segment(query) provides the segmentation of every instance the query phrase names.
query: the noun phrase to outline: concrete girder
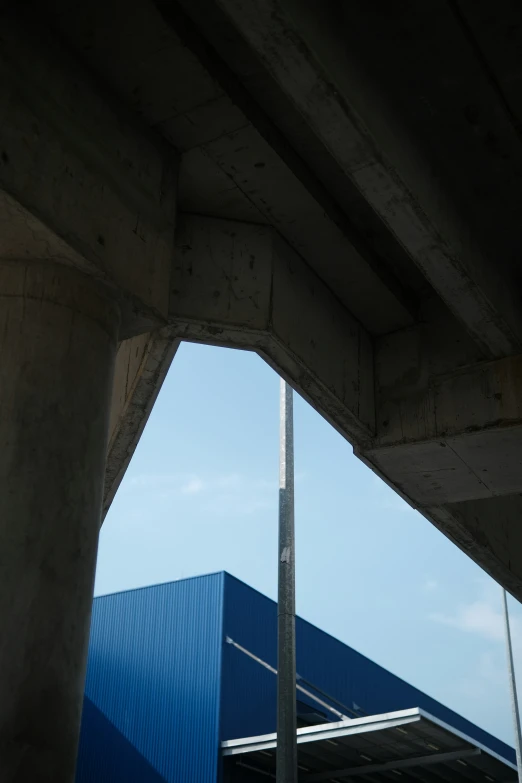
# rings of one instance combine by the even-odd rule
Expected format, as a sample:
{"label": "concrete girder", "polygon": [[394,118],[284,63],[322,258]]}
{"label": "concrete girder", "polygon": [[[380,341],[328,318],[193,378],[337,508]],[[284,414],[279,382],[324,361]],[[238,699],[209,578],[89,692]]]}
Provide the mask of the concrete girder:
{"label": "concrete girder", "polygon": [[[269,227],[184,215],[179,218],[176,242],[179,250],[174,265],[169,319],[175,334],[183,339],[214,343],[256,350],[285,377],[340,431],[352,441],[369,437],[374,430],[373,357],[371,340],[365,331],[303,260]],[[340,357],[336,363],[329,362],[324,350],[326,344]]]}
{"label": "concrete girder", "polygon": [[454,321],[443,318],[436,312],[431,314],[424,325],[384,338],[375,348],[376,402],[376,437],[370,442],[358,444],[355,450],[359,457],[380,475],[407,500],[516,597],[522,601],[522,571],[517,554],[520,548],[520,517],[522,506],[522,355],[491,361],[479,361],[476,350]]}
{"label": "concrete girder", "polygon": [[[258,218],[247,222],[262,222],[272,226],[301,257],[314,269],[321,268],[321,278],[338,296],[353,315],[371,334],[384,334],[414,323],[413,306],[406,306],[404,293],[397,290],[379,268],[368,261],[372,254],[352,237],[338,208],[321,197],[321,191],[308,182],[303,167],[286,165],[278,150],[273,148],[256,128],[250,125],[203,144],[197,152],[205,156],[208,165],[217,166],[229,188],[233,182],[258,211]],[[184,198],[187,194],[182,190],[185,170],[192,178],[195,153],[190,153],[181,160],[180,185],[180,196]],[[185,202],[182,211],[192,211]],[[201,187],[197,197],[201,199]]]}
{"label": "concrete girder", "polygon": [[0,252],[3,259],[47,259],[75,266],[111,284],[120,301],[122,314],[120,337],[129,337],[166,322],[174,230],[177,159],[173,150],[98,92],[88,74],[42,29],[34,34],[11,17],[2,17],[2,40],[0,46],[0,197],[2,234]]}
{"label": "concrete girder", "polygon": [[[326,8],[309,0],[181,0],[185,10],[199,26],[226,62],[240,74],[242,50],[230,45],[227,36],[222,34],[227,24],[250,48],[261,67],[275,82],[292,107],[296,109],[358,191],[372,207],[441,297],[474,337],[487,357],[499,357],[518,353],[522,345],[522,316],[513,287],[484,251],[451,196],[433,176],[429,162],[393,115],[365,75],[360,63],[352,62],[346,41],[334,31]],[[485,91],[491,90],[483,74]],[[250,69],[256,74],[255,66],[248,60]],[[265,96],[260,88],[260,101]],[[344,3],[344,13],[350,12]]]}
{"label": "concrete girder", "polygon": [[[404,286],[382,260],[392,255],[406,255],[397,245],[374,217],[372,225],[358,230],[350,216],[353,204],[340,204],[338,196],[346,192],[346,177],[334,198],[305,161],[286,140],[274,121],[265,114],[235,79],[233,87],[221,84],[218,65],[204,58],[210,47],[201,39],[201,47],[186,39],[177,3],[163,3],[164,20],[154,2],[136,0],[129,15],[124,0],[93,0],[80,10],[65,0],[49,0],[54,25],[73,43],[84,63],[138,114],[180,152],[179,209],[184,212],[274,226],[293,248],[311,265],[371,334],[385,334],[414,322],[417,302],[410,288],[411,272]],[[375,249],[371,244],[378,233],[380,238]],[[117,51],[112,45],[118,39]]]}
{"label": "concrete girder", "polygon": [[[489,509],[497,498],[503,504],[499,512],[508,510],[518,488],[518,439],[522,434],[522,423],[517,386],[522,380],[522,363],[518,357],[479,364],[480,351],[455,320],[437,304],[425,318],[427,324],[377,341],[376,352],[364,331],[302,260],[269,227],[187,215],[179,218],[171,300],[169,335],[171,341],[186,340],[254,350],[286,378],[354,445],[359,457],[492,574],[520,596],[520,585],[500,552],[492,560],[488,533],[480,533],[478,523],[467,525],[464,498],[473,504],[476,516],[481,498],[488,498]],[[323,367],[324,347],[338,342],[347,364]],[[448,333],[454,335],[454,350],[437,352],[436,340],[448,349]],[[439,453],[446,459],[444,475],[437,476]],[[397,427],[410,433],[405,442],[398,442]],[[472,405],[466,406],[468,388],[476,395]],[[129,443],[126,455],[127,462],[137,440]],[[500,523],[510,528],[512,513]],[[373,385],[377,391],[374,418]],[[498,459],[499,449],[504,449],[505,459]],[[419,424],[420,412],[424,414],[422,431]],[[485,468],[492,474],[483,479]],[[421,401],[422,394],[433,403]]]}
{"label": "concrete girder", "polygon": [[[449,314],[437,310],[429,325],[400,332],[373,344],[364,331],[311,270],[271,228],[187,215],[180,218],[173,278],[170,321],[179,338],[254,349],[285,375],[356,447],[357,451],[418,507],[522,492],[522,481],[518,454],[522,453],[522,356],[480,363],[480,351]],[[333,364],[325,360],[324,345],[332,347],[336,341],[345,362]],[[450,352],[444,329],[454,332],[455,349]],[[434,333],[447,350],[437,359]]]}
{"label": "concrete girder", "polygon": [[[324,284],[296,253],[270,227],[183,214],[178,220],[168,327],[121,343],[116,362],[104,507],[106,513],[126,470],[180,341],[185,340],[255,351],[288,380],[336,429],[353,442],[368,438],[374,433],[373,356],[370,338]],[[335,348],[341,358],[339,362],[329,363],[324,350],[325,344]]]}
{"label": "concrete girder", "polygon": [[[130,15],[123,0],[110,0],[111,14],[103,0],[94,0],[80,11],[63,0],[49,0],[57,29],[73,41],[86,65],[180,152],[179,203],[180,211],[273,226],[317,272],[371,334],[384,334],[413,323],[417,304],[408,284],[403,286],[382,260],[390,255],[405,255],[393,239],[385,240],[386,229],[376,230],[377,218],[370,227],[358,230],[350,217],[351,205],[339,204],[338,194],[333,197],[300,155],[295,153],[273,121],[261,111],[237,83],[228,95],[220,80],[215,61],[206,62],[204,52],[209,46],[190,48],[193,42],[185,40],[176,3],[164,3],[163,12],[173,23],[167,25],[152,1],[136,0]],[[366,237],[381,236],[375,249]],[[343,175],[342,195],[346,190],[346,179]],[[119,40],[116,57],[113,41]]]}
{"label": "concrete girder", "polygon": [[[465,366],[430,377],[422,388],[416,389],[412,383],[392,381],[382,370],[382,356],[377,361],[377,435],[371,442],[360,447],[361,453],[381,471],[419,507],[506,495],[522,491],[522,355]],[[408,380],[408,368],[415,369],[417,375],[422,375],[415,359],[405,351],[401,354],[391,351],[387,358],[387,367],[393,366],[393,375]]]}
{"label": "concrete girder", "polygon": [[[355,453],[374,471],[516,596],[522,598],[522,575],[512,568],[509,546],[514,540],[520,484],[516,470],[522,426],[518,387],[522,382],[522,356],[482,363],[480,348],[438,300],[427,308],[421,325],[373,342],[331,292],[274,231],[269,227],[183,214],[179,220],[176,240],[178,249],[173,274],[169,332],[171,341],[182,339],[256,351],[283,376],[354,445]],[[325,365],[325,345],[336,346],[346,362]],[[451,462],[437,486],[435,455],[440,453]],[[482,502],[489,523],[480,528]],[[397,436],[399,427],[410,434],[404,443]],[[466,405],[468,388],[475,395],[472,405]],[[480,478],[486,468],[492,476]],[[504,460],[498,458],[499,450],[504,450]],[[423,396],[436,404],[420,401]]]}
{"label": "concrete girder", "polygon": [[522,602],[522,569],[519,556],[522,546],[522,493],[514,495],[461,502],[437,506],[429,506],[424,509],[424,514],[449,538],[513,595]]}
{"label": "concrete girder", "polygon": [[105,474],[105,485],[103,505],[103,518],[107,512],[127,468],[178,347],[181,340],[174,337],[167,326],[154,331],[121,341],[119,345],[116,357],[109,428],[109,441]]}
{"label": "concrete girder", "polygon": [[452,436],[445,435],[433,440],[382,447],[364,447],[358,452],[381,473],[388,477],[395,487],[414,502],[418,509],[437,504],[450,503],[473,499],[489,498],[522,491],[522,426],[518,425],[473,432],[461,432]]}
{"label": "concrete girder", "polygon": [[[350,187],[356,187],[414,260],[474,338],[474,345],[466,343],[466,350],[427,369],[424,378],[414,384],[414,390],[397,382],[397,400],[384,387],[379,368],[381,353],[379,340],[371,340],[368,333],[381,334],[412,321],[397,309],[400,318],[384,316],[382,322],[372,322],[371,304],[363,308],[368,318],[367,330],[361,326],[337,296],[337,287],[321,278],[321,251],[341,269],[343,259],[352,258],[329,224],[317,223],[318,189],[305,167],[314,161],[290,154],[280,139],[258,113],[254,122],[235,106],[202,68],[189,71],[196,81],[196,90],[176,83],[175,102],[159,88],[151,100],[146,100],[155,82],[154,62],[169,73],[185,63],[183,48],[169,30],[167,45],[158,52],[156,35],[162,36],[159,13],[152,19],[149,6],[140,5],[143,15],[132,30],[125,30],[121,62],[113,69],[111,46],[103,44],[103,23],[99,27],[93,7],[83,9],[97,38],[91,50],[90,41],[84,41],[85,57],[100,79],[117,72],[117,83],[110,83],[144,118],[177,144],[188,150],[184,158],[189,179],[194,176],[194,155],[201,163],[201,176],[192,191],[191,209],[206,207],[198,188],[210,172],[209,161],[219,169],[223,182],[233,182],[235,190],[249,206],[249,214],[264,222],[275,223],[294,245],[293,251],[270,227],[262,226],[255,228],[270,237],[265,255],[281,275],[269,280],[273,297],[262,302],[268,317],[263,319],[249,311],[246,302],[225,300],[230,284],[222,277],[212,290],[201,281],[198,293],[204,297],[206,308],[191,312],[191,304],[198,299],[192,294],[185,303],[175,299],[183,292],[180,281],[188,285],[181,265],[193,254],[193,250],[180,252],[172,285],[174,305],[186,304],[186,311],[171,312],[172,323],[162,333],[150,330],[153,325],[161,324],[167,313],[166,296],[169,281],[161,262],[159,277],[155,278],[155,253],[149,250],[154,241],[145,243],[146,263],[139,247],[143,239],[129,229],[129,213],[136,218],[145,202],[144,219],[157,226],[167,221],[167,235],[157,231],[158,244],[168,243],[174,220],[174,203],[168,197],[162,203],[159,170],[163,171],[168,182],[174,183],[175,160],[151,132],[143,134],[139,122],[107,104],[98,94],[89,76],[43,33],[33,40],[12,22],[7,23],[14,30],[6,42],[0,72],[6,126],[0,133],[0,140],[6,141],[0,172],[0,184],[4,191],[5,214],[2,251],[7,259],[26,254],[30,258],[48,257],[80,267],[113,283],[131,300],[140,317],[133,317],[122,336],[131,338],[145,330],[152,336],[135,339],[123,344],[118,355],[118,380],[115,384],[106,492],[106,509],[115,491],[138,439],[177,340],[185,338],[255,349],[285,376],[353,443],[363,459],[369,461],[374,458],[373,467],[381,472],[391,485],[400,488],[406,457],[401,457],[401,449],[431,450],[438,439],[420,432],[427,427],[427,418],[415,412],[414,400],[430,400],[429,388],[433,378],[437,378],[436,387],[446,373],[453,374],[456,368],[473,365],[487,354],[495,356],[518,353],[517,318],[513,318],[508,281],[502,281],[492,264],[489,270],[469,238],[470,232],[456,222],[450,205],[443,208],[444,194],[426,192],[425,186],[430,177],[420,175],[426,171],[423,160],[416,158],[416,150],[393,135],[398,127],[374,115],[386,107],[382,101],[371,99],[362,108],[359,102],[363,93],[372,99],[371,89],[366,93],[360,88],[361,69],[350,68],[351,86],[342,81],[337,70],[343,58],[333,64],[322,47],[326,39],[332,46],[330,56],[335,50],[335,42],[326,36],[322,43],[314,38],[309,5],[303,4],[304,12],[297,21],[289,1],[282,14],[270,16],[264,33],[258,23],[261,17],[249,13],[250,7],[262,15],[268,7],[282,9],[276,4],[256,5],[253,0],[220,0],[212,6],[221,8],[227,18],[235,18],[229,9],[248,12],[240,24],[234,23],[260,62],[304,119],[340,170],[349,176]],[[481,502],[472,496],[483,485],[465,473],[460,489],[447,486],[446,503],[442,503],[440,496],[422,492],[416,485],[402,493],[433,520],[450,513],[450,507],[465,502]],[[509,448],[517,449],[515,424],[508,427],[490,427],[479,437],[492,438],[502,445],[507,457]],[[133,45],[146,27],[148,33],[145,71],[136,60],[129,74],[124,51],[133,52]],[[62,178],[46,187],[45,173],[65,170],[70,165],[81,173],[72,184]],[[404,443],[394,436],[394,406],[411,431],[412,442]],[[334,110],[339,112],[338,136],[325,139],[322,122],[332,118]],[[194,113],[202,115],[197,128],[206,132],[193,148],[194,138],[186,132]],[[516,476],[510,485],[502,472],[490,489],[491,493],[514,491]],[[311,233],[322,237],[316,246],[294,247],[305,235],[307,224],[313,226]],[[95,209],[88,201],[89,194],[96,200],[102,191],[93,184],[93,172],[98,176],[108,200],[98,200]],[[30,167],[24,159],[18,142],[21,135],[34,153]],[[300,190],[292,179],[292,190],[288,190],[289,180],[280,156],[289,159]],[[267,29],[277,47],[271,53],[254,37],[262,33],[262,43]],[[335,314],[334,322],[320,315],[320,301],[333,303],[329,315]],[[388,334],[384,340],[393,363],[402,364],[390,346],[394,336]],[[378,288],[381,303],[394,302],[394,294]],[[352,299],[356,298],[359,278],[357,274],[348,286]],[[292,312],[306,312],[307,316],[297,323],[287,316]],[[41,150],[45,147],[53,152],[47,170]],[[483,456],[494,443],[488,442],[485,447],[477,445],[473,451]],[[420,219],[422,230],[432,229],[418,238],[407,233],[418,229]],[[483,564],[484,547],[478,546],[474,556]],[[345,363],[329,359],[327,353],[347,358]],[[284,306],[277,301],[278,290],[286,293]],[[417,331],[417,325],[394,333],[398,335]],[[309,208],[303,194],[307,189],[313,195]],[[321,111],[317,111],[313,97],[321,96]],[[301,204],[298,216],[286,206]],[[281,185],[275,197],[271,193],[275,181]],[[282,58],[278,63],[269,58],[279,51]],[[328,64],[329,78],[324,68],[318,66],[318,60]],[[308,313],[313,313],[318,323],[308,323]],[[219,246],[221,241],[214,237],[208,247]],[[372,299],[373,282],[367,289],[366,297]],[[216,198],[208,208],[215,210],[219,195],[216,191]],[[194,231],[203,243],[204,229]],[[226,110],[222,125],[219,116],[223,105]],[[438,254],[442,245],[445,255],[442,264]],[[306,77],[316,80],[307,84],[298,82]],[[469,434],[478,445],[479,432]],[[130,160],[139,167],[131,169],[125,164]],[[322,329],[321,340],[314,341],[314,330],[318,335]],[[406,160],[401,156],[406,148],[410,157]],[[437,457],[435,453],[428,457],[434,465]],[[139,106],[133,103],[136,87]],[[309,280],[301,290],[298,281]],[[108,220],[108,214],[120,216],[115,220]],[[119,17],[109,15],[111,25]],[[200,17],[199,24],[201,30],[206,20]],[[301,68],[306,53],[308,66]],[[253,285],[259,297],[263,295],[262,287],[257,290]],[[13,160],[17,164],[12,172],[9,168]],[[346,348],[343,337],[345,333],[349,335]],[[398,467],[396,476],[392,465],[396,461]],[[107,233],[111,227],[115,231],[107,239]],[[324,251],[325,239],[329,241],[328,250]],[[148,276],[152,269],[153,282],[152,286]],[[214,292],[219,290],[221,295],[214,300]],[[355,346],[358,341],[362,347],[357,353]],[[24,182],[31,182],[31,188],[24,188]],[[82,32],[81,16],[77,34]],[[300,96],[294,91],[304,86]],[[412,182],[420,188],[408,189]],[[324,345],[329,345],[331,352],[324,351]],[[326,87],[339,86],[337,92]],[[460,334],[459,338],[463,344],[466,336]],[[199,0],[190,6],[196,10]],[[387,447],[390,455],[385,464]],[[202,259],[206,254],[200,246]],[[305,272],[296,274],[297,267]],[[115,247],[120,252],[116,260]],[[265,166],[256,168],[258,162]]]}

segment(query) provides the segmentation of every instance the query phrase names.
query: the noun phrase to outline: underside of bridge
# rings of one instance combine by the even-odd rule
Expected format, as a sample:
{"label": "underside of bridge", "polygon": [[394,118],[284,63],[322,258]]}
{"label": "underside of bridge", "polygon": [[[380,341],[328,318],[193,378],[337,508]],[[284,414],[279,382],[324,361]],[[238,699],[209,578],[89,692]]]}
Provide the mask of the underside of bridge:
{"label": "underside of bridge", "polygon": [[70,783],[73,779],[98,531],[129,462],[180,340],[189,340],[257,351],[346,438],[362,460],[520,600],[522,596],[522,219],[522,5],[514,0],[398,0],[133,0],[4,2],[0,32],[0,614],[5,629],[0,644],[0,763],[3,781]]}

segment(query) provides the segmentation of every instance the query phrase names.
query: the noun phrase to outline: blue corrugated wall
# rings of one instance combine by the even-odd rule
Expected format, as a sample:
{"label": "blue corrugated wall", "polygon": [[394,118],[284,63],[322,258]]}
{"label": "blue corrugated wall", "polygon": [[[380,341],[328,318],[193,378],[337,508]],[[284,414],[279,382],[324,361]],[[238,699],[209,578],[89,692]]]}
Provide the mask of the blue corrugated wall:
{"label": "blue corrugated wall", "polygon": [[89,699],[85,697],[83,706],[82,727],[78,757],[76,782],[81,783],[91,783],[95,781],[116,781],[123,783],[166,783],[165,778],[158,773],[122,734]]}
{"label": "blue corrugated wall", "polygon": [[[375,714],[415,707],[419,707],[513,762],[516,758],[513,749],[355,651],[302,619],[296,618],[296,639],[297,673],[351,708],[355,704],[366,714]],[[276,725],[276,676],[232,646],[225,643],[223,653],[221,724],[221,739],[230,739],[273,732]],[[226,574],[224,598],[223,633],[274,667],[277,665],[277,619],[275,603],[243,583]]]}
{"label": "blue corrugated wall", "polygon": [[[274,732],[276,723],[276,676],[223,640],[227,635],[275,668],[277,655],[276,635],[277,623],[275,603],[227,574],[222,573],[101,597],[94,602],[85,699],[76,783],[216,783],[220,778],[219,740]],[[418,706],[514,762],[514,750],[324,632],[297,617],[297,673],[351,708],[356,704],[364,714],[374,714]]]}
{"label": "blue corrugated wall", "polygon": [[94,602],[77,777],[77,783],[168,783],[215,783],[218,773],[220,678],[222,640],[222,605],[224,574],[216,574],[97,598]]}

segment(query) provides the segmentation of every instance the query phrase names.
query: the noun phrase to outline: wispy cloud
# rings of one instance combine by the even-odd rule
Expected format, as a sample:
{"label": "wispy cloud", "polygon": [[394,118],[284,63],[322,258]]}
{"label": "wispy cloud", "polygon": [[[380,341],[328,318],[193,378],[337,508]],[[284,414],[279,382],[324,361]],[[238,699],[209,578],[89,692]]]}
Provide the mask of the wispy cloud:
{"label": "wispy cloud", "polygon": [[278,501],[277,483],[260,477],[253,477],[237,474],[232,474],[224,476],[218,476],[209,482],[208,491],[205,501],[204,511],[220,516],[239,515],[250,515],[263,510],[275,509]]}
{"label": "wispy cloud", "polygon": [[427,579],[426,579],[423,585],[423,590],[427,592],[433,592],[437,590],[439,586],[437,581],[433,579],[429,578]]}
{"label": "wispy cloud", "polygon": [[121,489],[132,490],[136,488],[145,489],[160,487],[167,487],[175,485],[179,485],[180,481],[189,479],[186,475],[181,476],[177,474],[159,474],[141,474],[124,479]]}
{"label": "wispy cloud", "polygon": [[431,619],[442,624],[456,628],[462,631],[477,634],[488,640],[501,641],[504,635],[503,626],[503,619],[500,610],[489,602],[484,600],[479,600],[471,603],[459,606],[453,614],[439,613],[432,613]]}
{"label": "wispy cloud", "polygon": [[274,509],[277,505],[278,499],[277,480],[269,481],[262,477],[251,477],[237,473],[206,475],[184,474],[142,474],[130,477],[122,487],[128,492],[152,492],[158,497],[185,498],[185,502],[192,501],[200,503],[201,510],[208,514],[223,516],[234,514],[250,515],[265,509]]}
{"label": "wispy cloud", "polygon": [[206,487],[206,482],[202,477],[196,474],[188,473],[174,473],[166,474],[159,473],[157,474],[140,474],[129,478],[124,481],[122,488],[132,492],[146,490],[151,490],[165,492],[170,492],[173,494],[197,494],[203,491]]}
{"label": "wispy cloud", "polygon": [[[490,580],[481,580],[478,585],[479,596],[476,600],[460,604],[451,612],[438,612],[430,614],[430,620],[459,630],[465,633],[473,634],[487,641],[505,644],[505,634],[503,610],[500,587]],[[522,657],[522,617],[519,612],[515,612],[510,609],[510,627],[514,651]]]}
{"label": "wispy cloud", "polygon": [[[482,579],[477,582],[478,599],[460,604],[453,611],[432,613],[429,618],[435,622],[476,637],[477,657],[469,660],[469,670],[455,681],[454,689],[466,697],[482,703],[491,701],[492,693],[503,694],[502,699],[506,697],[508,684],[505,655],[505,635],[503,611],[499,586],[488,579]],[[510,611],[510,623],[515,663],[522,661],[522,618],[519,613]],[[482,645],[477,643],[482,639]]]}
{"label": "wispy cloud", "polygon": [[255,496],[251,494],[243,493],[223,493],[213,498],[205,505],[203,510],[209,513],[222,517],[242,515],[247,516],[254,514],[260,511],[272,509],[276,509],[276,501],[272,498]]}
{"label": "wispy cloud", "polygon": [[191,478],[182,486],[180,490],[182,494],[188,494],[190,495],[197,494],[204,490],[205,486],[201,478],[195,476]]}

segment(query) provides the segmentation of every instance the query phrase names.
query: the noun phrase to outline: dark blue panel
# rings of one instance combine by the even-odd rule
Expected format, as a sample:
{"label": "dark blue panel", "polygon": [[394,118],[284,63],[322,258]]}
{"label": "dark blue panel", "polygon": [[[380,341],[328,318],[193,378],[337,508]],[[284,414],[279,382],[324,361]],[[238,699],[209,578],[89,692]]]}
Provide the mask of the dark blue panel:
{"label": "dark blue panel", "polygon": [[[228,643],[223,648],[222,672],[221,738],[225,740],[274,732],[276,723],[276,676]],[[225,634],[272,666],[277,667],[277,619],[276,604],[226,573],[225,581],[223,630]]]}
{"label": "dark blue panel", "polygon": [[122,783],[166,783],[165,779],[143,758],[133,746],[89,699],[85,698],[84,702],[76,778],[76,783]]}
{"label": "dark blue panel", "polygon": [[[94,603],[85,694],[146,762],[168,783],[215,783],[218,764],[220,678],[221,661],[223,573],[96,598]],[[90,777],[79,769],[81,783],[99,783],[105,773],[102,759],[97,777]],[[121,778],[106,778],[113,783],[127,783],[128,779],[122,772]]]}
{"label": "dark blue panel", "polygon": [[[509,760],[516,761],[513,749],[355,651],[302,619],[296,618],[297,653],[297,670],[299,674],[350,708],[355,704],[362,710],[361,714],[376,714],[418,707],[467,735]],[[256,735],[276,731],[276,679],[274,675],[230,645],[225,644],[223,654],[223,671],[221,725],[221,738],[228,739]],[[276,604],[241,582],[225,574],[224,633],[274,667],[277,665],[277,625]]]}

